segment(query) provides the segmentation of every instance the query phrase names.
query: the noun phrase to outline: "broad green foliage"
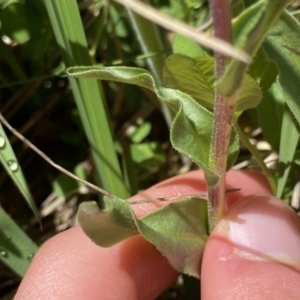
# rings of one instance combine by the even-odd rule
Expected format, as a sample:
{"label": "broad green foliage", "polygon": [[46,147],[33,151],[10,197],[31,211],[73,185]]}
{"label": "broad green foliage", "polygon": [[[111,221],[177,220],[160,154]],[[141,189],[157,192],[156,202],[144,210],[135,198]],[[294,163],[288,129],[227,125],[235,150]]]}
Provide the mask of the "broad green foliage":
{"label": "broad green foliage", "polygon": [[[199,277],[198,271],[207,234],[207,202],[199,199],[189,199],[171,204],[139,220],[135,216],[128,203],[123,200],[105,198],[105,208],[102,212],[95,203],[91,203],[82,205],[78,215],[79,221],[85,232],[98,244],[104,246],[110,246],[139,232],[148,240],[153,243],[178,271],[194,276]],[[167,88],[159,87],[149,72],[143,69],[120,67],[100,67],[96,68],[86,67],[75,67],[67,69],[69,74],[77,77],[102,79],[128,83],[138,85],[151,90],[174,110],[175,115],[170,132],[170,139],[175,149],[182,153],[187,155],[206,172],[209,184],[214,185],[218,180],[218,176],[208,167],[209,151],[211,141],[213,116],[211,112],[202,106],[190,96],[178,90]],[[238,151],[238,143],[237,136],[233,130],[228,166],[232,166]]]}
{"label": "broad green foliage", "polygon": [[[149,89],[156,93],[159,98],[170,106],[176,114],[172,124],[170,135],[172,144],[176,150],[188,156],[201,168],[210,175],[212,183],[217,181],[218,177],[209,166],[208,161],[212,130],[212,121],[213,117],[212,113],[198,103],[189,95],[178,90],[159,87],[149,72],[143,69],[120,67],[73,67],[68,69],[68,74],[81,78],[95,78],[103,80],[110,80],[138,85]],[[233,132],[228,165],[229,169],[235,160],[238,150],[238,141]]]}
{"label": "broad green foliage", "polygon": [[[226,70],[222,78],[216,82],[215,73],[215,60],[210,52],[184,36],[176,35],[172,46],[174,53],[165,60],[166,48],[156,25],[127,9],[128,21],[124,19],[123,8],[112,1],[108,7],[100,1],[86,9],[90,13],[96,13],[94,6],[102,9],[84,31],[77,0],[54,1],[46,0],[35,6],[29,1],[0,0],[1,12],[1,32],[10,38],[37,58],[44,57],[52,34],[51,30],[41,38],[40,31],[51,24],[57,45],[63,56],[56,70],[50,67],[49,74],[55,74],[65,66],[80,65],[68,69],[69,80],[91,151],[95,169],[96,177],[106,190],[124,198],[128,196],[127,185],[134,194],[138,189],[135,168],[146,170],[161,166],[166,157],[159,142],[146,140],[151,130],[151,123],[143,122],[123,141],[114,143],[114,138],[110,131],[110,121],[107,117],[105,99],[101,84],[96,79],[132,84],[152,91],[161,101],[161,107],[166,121],[170,127],[170,140],[175,149],[188,157],[204,170],[209,192],[218,184],[222,187],[216,195],[224,195],[222,181],[225,177],[225,165],[218,164],[211,154],[222,158],[227,156],[227,171],[234,164],[239,148],[238,129],[244,143],[259,162],[275,191],[276,185],[272,173],[266,167],[259,153],[239,127],[232,126],[231,136],[228,124],[234,123],[245,110],[257,107],[263,97],[263,103],[257,110],[258,118],[266,140],[270,142],[275,150],[280,149],[279,161],[283,167],[278,176],[277,195],[282,195],[299,141],[299,131],[293,115],[300,124],[299,88],[300,76],[299,37],[300,31],[299,22],[286,12],[282,13],[289,0],[231,0],[234,18],[233,25],[233,44],[254,59],[251,68],[245,63],[228,57]],[[94,202],[85,202],[79,206],[78,219],[85,233],[99,246],[108,247],[139,234],[156,246],[176,270],[197,277],[205,244],[210,230],[208,224],[213,218],[211,212],[219,208],[208,205],[206,200],[190,196],[185,196],[139,219],[135,215],[129,202],[113,196],[104,198],[101,208]],[[0,258],[22,277],[30,260],[37,247],[0,208]],[[155,0],[155,6],[195,27],[208,23],[210,16],[206,0],[170,1],[168,7]],[[0,125],[0,160],[36,214],[37,211],[19,166],[3,130]],[[151,73],[143,69],[128,67],[95,67],[91,65],[101,58],[106,65],[118,58],[124,61],[142,51],[146,62],[133,59],[138,66],[148,65]],[[57,196],[67,196],[69,192],[80,186],[60,174],[52,184]],[[17,60],[11,58],[8,45],[1,42],[2,57],[6,59],[19,80],[26,80],[29,73],[18,66]],[[217,98],[225,109],[218,116],[226,116],[226,137],[216,134],[222,131],[213,112]],[[123,178],[116,153],[118,146],[122,155],[125,177]],[[108,50],[113,43],[117,54],[98,51],[103,43]],[[46,21],[35,11],[46,8],[50,21]],[[77,171],[80,177],[86,178],[85,170],[78,166]],[[132,31],[139,38],[130,46]],[[215,47],[222,54],[222,43]],[[87,34],[92,27],[97,28],[93,34]],[[230,139],[229,150],[220,148],[227,148],[227,139]],[[215,138],[224,143],[215,144]],[[215,167],[222,165],[221,172]],[[278,135],[281,129],[280,145]],[[280,100],[281,95],[287,105]],[[206,33],[214,32],[209,28]]]}
{"label": "broad green foliage", "polygon": [[[212,110],[214,105],[214,99],[215,91],[214,87],[215,79],[214,70],[215,60],[211,57],[191,57],[180,54],[173,54],[166,59],[163,72],[164,85],[169,88],[177,89],[191,96],[201,105]],[[256,81],[246,74],[237,102],[236,107],[236,111],[243,111],[247,109],[256,107],[259,103],[262,97],[260,88]]]}
{"label": "broad green foliage", "polygon": [[101,210],[95,202],[90,202],[84,203],[79,207],[78,219],[81,226],[86,234],[97,244],[103,247],[109,247],[127,238],[138,234],[139,233],[156,246],[161,253],[167,258],[172,266],[178,271],[199,278],[199,268],[205,243],[208,235],[207,214],[207,201],[199,198],[187,197],[182,200],[174,202],[159,209],[139,219],[135,217],[135,214],[127,201],[121,199],[104,197],[104,209]]}

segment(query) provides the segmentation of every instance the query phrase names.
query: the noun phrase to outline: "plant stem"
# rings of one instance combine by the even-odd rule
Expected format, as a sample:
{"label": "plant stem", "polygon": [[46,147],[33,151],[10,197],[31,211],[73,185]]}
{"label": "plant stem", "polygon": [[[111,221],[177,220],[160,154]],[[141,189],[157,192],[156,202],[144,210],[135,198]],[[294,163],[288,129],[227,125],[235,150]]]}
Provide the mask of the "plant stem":
{"label": "plant stem", "polygon": [[[212,140],[210,152],[210,158],[209,162],[211,167],[219,176],[219,180],[215,186],[208,186],[209,201],[211,206],[209,210],[210,216],[210,231],[225,212],[225,180],[228,149],[229,145],[234,114],[234,103],[227,98],[221,95],[216,91],[215,97],[214,120],[213,125]],[[229,0],[210,0],[210,5],[213,22],[215,37],[223,40],[229,43],[231,42],[231,10]],[[226,58],[222,53],[215,52],[216,64],[215,68],[216,80],[217,82],[224,73],[226,65]]]}

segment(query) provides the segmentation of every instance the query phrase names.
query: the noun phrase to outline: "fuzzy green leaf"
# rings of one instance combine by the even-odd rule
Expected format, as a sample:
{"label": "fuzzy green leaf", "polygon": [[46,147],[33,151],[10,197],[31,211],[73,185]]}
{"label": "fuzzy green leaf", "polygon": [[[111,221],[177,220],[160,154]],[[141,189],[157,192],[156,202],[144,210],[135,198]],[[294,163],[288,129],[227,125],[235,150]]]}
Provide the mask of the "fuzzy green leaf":
{"label": "fuzzy green leaf", "polygon": [[136,218],[134,213],[128,201],[118,199],[104,198],[105,207],[102,211],[95,202],[90,202],[84,203],[79,207],[78,219],[81,226],[86,234],[97,244],[103,247],[108,247],[139,233],[146,239],[157,247],[160,252],[168,259],[170,263],[176,270],[192,276],[199,277],[199,268],[205,243],[206,243],[208,229],[207,224],[207,201],[197,198],[187,197],[182,200],[174,202],[159,209],[139,219]]}
{"label": "fuzzy green leaf", "polygon": [[299,22],[286,12],[285,12],[273,28],[267,38],[263,46],[268,58],[275,61],[279,71],[279,78],[278,82],[281,88],[284,99],[299,123],[300,123],[300,101],[299,103],[300,88],[299,84],[300,78],[300,57],[292,50],[299,51],[300,47],[299,35],[300,33],[300,27]]}
{"label": "fuzzy green leaf", "polygon": [[[159,251],[168,259],[170,263],[177,271],[199,278],[199,269],[204,248],[208,236],[207,207],[207,201],[199,198],[192,198],[174,202],[157,210],[141,219],[141,223],[145,224],[143,229],[142,233],[146,239],[155,244]],[[148,228],[152,228],[146,233],[143,232]]]}
{"label": "fuzzy green leaf", "polygon": [[[215,59],[211,57],[191,57],[181,54],[174,54],[169,56],[165,62],[163,73],[164,85],[169,88],[177,89],[193,97],[199,104],[208,108],[213,110],[215,90],[214,88],[215,78],[214,69]],[[256,107],[259,103],[262,97],[262,94],[259,86],[255,80],[248,75],[246,75],[243,83],[241,92],[238,98],[236,106],[236,111],[243,111],[247,109]]]}
{"label": "fuzzy green leaf", "polygon": [[[129,84],[133,84],[147,88],[153,91],[160,99],[168,104],[176,113],[171,129],[171,142],[176,150],[188,156],[201,168],[210,175],[210,179],[215,182],[218,180],[218,176],[214,172],[209,166],[208,159],[212,130],[212,126],[213,116],[211,112],[202,106],[189,95],[178,90],[161,87],[157,85],[150,72],[142,69],[126,67],[72,67],[67,70],[68,74],[74,76],[82,78],[94,78],[104,80],[112,80]],[[232,140],[233,145],[230,149],[228,164],[228,168],[230,168],[236,157],[238,149],[238,137],[233,133]]]}
{"label": "fuzzy green leaf", "polygon": [[135,221],[135,216],[131,208],[126,201],[118,198],[110,198],[104,197],[104,210],[100,209],[96,202],[92,201],[81,204],[78,211],[78,221],[80,225],[93,242],[102,247],[109,247],[119,242],[139,233]]}

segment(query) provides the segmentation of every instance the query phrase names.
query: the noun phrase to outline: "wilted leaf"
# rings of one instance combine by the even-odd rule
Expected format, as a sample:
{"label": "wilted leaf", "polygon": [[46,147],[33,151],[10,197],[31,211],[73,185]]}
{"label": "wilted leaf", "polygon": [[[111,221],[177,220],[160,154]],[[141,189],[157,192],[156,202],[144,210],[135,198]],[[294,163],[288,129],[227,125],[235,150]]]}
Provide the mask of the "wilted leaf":
{"label": "wilted leaf", "polygon": [[110,198],[104,197],[104,209],[100,209],[96,202],[85,202],[80,205],[78,212],[78,222],[86,234],[90,237],[93,242],[102,247],[109,247],[139,233],[136,225],[134,212],[132,210],[129,204],[124,200],[116,198]]}
{"label": "wilted leaf", "polygon": [[95,202],[90,202],[84,203],[79,207],[78,219],[81,226],[86,234],[97,244],[103,247],[109,247],[129,237],[140,233],[146,239],[157,247],[160,252],[167,258],[172,266],[180,272],[197,277],[199,277],[199,272],[202,255],[208,234],[207,215],[207,201],[202,199],[187,196],[180,200],[167,205],[139,219],[136,218],[133,211],[130,206],[129,202],[119,199],[104,198],[105,207],[102,211]]}

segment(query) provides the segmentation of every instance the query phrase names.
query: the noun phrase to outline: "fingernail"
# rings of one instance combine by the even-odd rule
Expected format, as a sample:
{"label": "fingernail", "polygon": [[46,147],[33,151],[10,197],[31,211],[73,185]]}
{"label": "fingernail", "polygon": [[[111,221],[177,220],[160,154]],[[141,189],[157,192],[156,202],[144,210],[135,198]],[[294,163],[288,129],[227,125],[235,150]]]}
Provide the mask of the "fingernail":
{"label": "fingernail", "polygon": [[228,239],[232,243],[234,250],[233,255],[238,255],[247,259],[256,260],[275,261],[295,267],[300,268],[300,224],[299,219],[293,210],[281,201],[274,197],[268,196],[249,196],[236,203],[221,222],[217,226],[216,230]]}

